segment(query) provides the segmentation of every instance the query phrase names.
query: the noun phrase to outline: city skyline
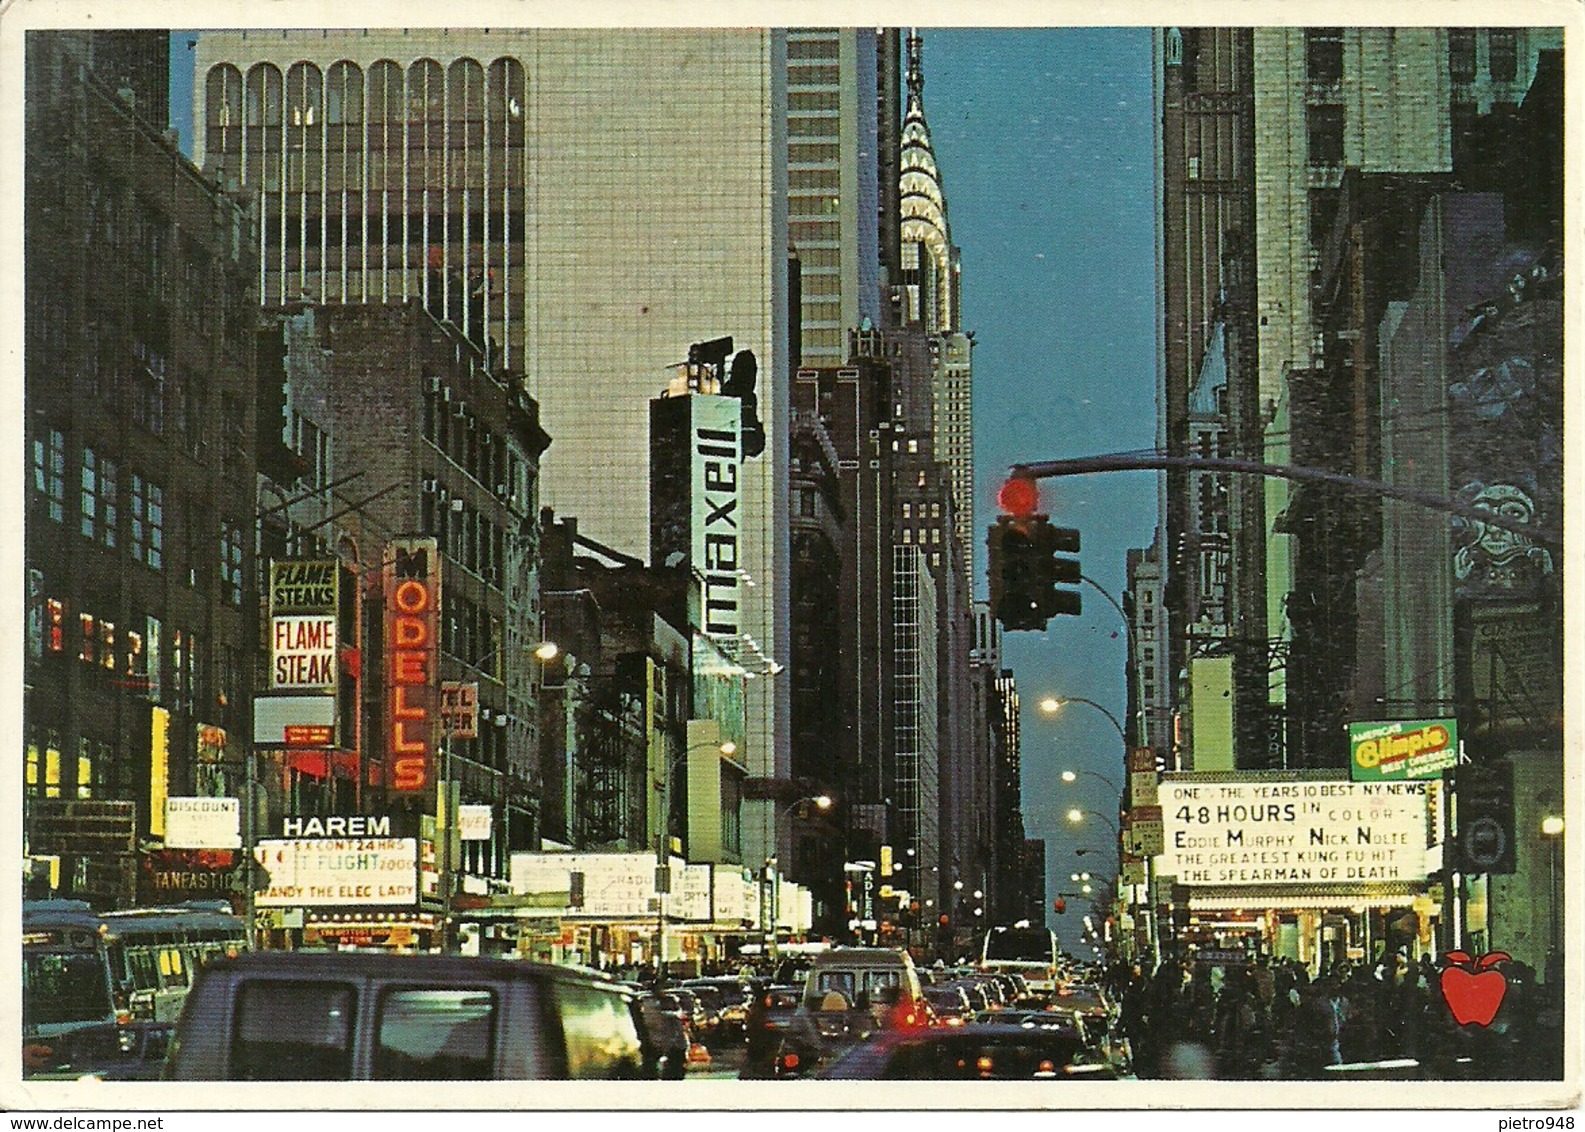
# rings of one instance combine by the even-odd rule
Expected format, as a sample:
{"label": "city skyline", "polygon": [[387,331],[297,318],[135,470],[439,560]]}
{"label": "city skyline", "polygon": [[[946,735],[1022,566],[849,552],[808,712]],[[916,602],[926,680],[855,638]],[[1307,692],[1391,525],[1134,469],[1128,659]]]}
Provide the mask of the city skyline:
{"label": "city skyline", "polygon": [[[1578,319],[1565,273],[1565,29],[1534,27],[471,28],[68,32],[27,37],[25,490],[22,779],[25,891],[126,909],[173,885],[230,890],[253,949],[381,945],[700,975],[815,938],[908,948],[917,962],[974,960],[985,925],[1038,918],[1156,1020],[1143,1024],[1141,1076],[1173,1076],[1164,1001],[1177,964],[1223,989],[1268,965],[1362,988],[1487,957],[1524,996],[1529,1051],[1479,1041],[1482,1074],[1549,1077],[1579,892],[1563,833],[1579,807],[1563,624],[1578,602],[1564,529],[1564,329]],[[1218,1076],[1288,1076],[1410,1049],[1421,1076],[1462,1076],[1418,1030],[1344,1021],[1333,1047],[1248,1059],[1242,1015],[1195,1004]],[[289,881],[321,847],[294,820],[371,813],[411,884],[386,906],[355,883]],[[1040,470],[1032,496],[1008,469],[1112,454],[1128,471]],[[185,832],[190,803],[209,799],[237,832]],[[748,139],[727,162],[699,153],[702,136]],[[277,872],[245,873],[266,840]]]}

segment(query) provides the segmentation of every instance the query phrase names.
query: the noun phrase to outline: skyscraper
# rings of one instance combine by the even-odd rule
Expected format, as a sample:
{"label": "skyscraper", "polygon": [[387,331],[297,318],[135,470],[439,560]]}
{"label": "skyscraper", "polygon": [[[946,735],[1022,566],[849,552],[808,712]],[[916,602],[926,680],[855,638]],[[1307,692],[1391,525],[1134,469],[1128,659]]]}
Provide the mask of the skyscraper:
{"label": "skyscraper", "polygon": [[790,246],[798,258],[801,283],[801,365],[837,367],[846,361],[847,331],[881,316],[879,225],[878,32],[863,28],[806,28],[787,32],[787,105],[788,222]]}
{"label": "skyscraper", "polygon": [[936,458],[948,466],[955,516],[951,532],[963,550],[965,562],[973,562],[974,514],[972,387],[972,336],[963,332],[961,312],[961,269],[959,249],[952,243],[946,198],[924,111],[923,38],[914,28],[907,39],[907,98],[902,131],[899,188],[903,313],[906,322],[919,325],[932,341],[932,421]]}
{"label": "skyscraper", "polygon": [[[748,766],[755,775],[786,773],[786,679],[778,659],[786,634],[786,324],[785,35],[770,29],[671,29],[638,30],[443,29],[218,31],[200,36],[195,83],[198,160],[209,172],[257,191],[259,278],[265,301],[384,302],[417,297],[487,351],[490,367],[508,369],[540,403],[544,428],[556,439],[543,464],[542,500],[618,551],[641,557],[649,544],[647,406],[689,344],[729,333],[758,356],[766,451],[743,464],[740,519],[745,529],[743,634],[766,654],[749,692]],[[769,807],[745,823],[745,850],[758,854],[771,839]]]}

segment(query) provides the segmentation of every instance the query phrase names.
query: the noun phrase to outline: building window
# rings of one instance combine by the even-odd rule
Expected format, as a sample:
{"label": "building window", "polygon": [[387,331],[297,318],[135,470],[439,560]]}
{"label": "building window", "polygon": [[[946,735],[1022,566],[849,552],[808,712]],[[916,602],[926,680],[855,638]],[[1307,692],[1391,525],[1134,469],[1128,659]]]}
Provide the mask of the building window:
{"label": "building window", "polygon": [[130,497],[132,557],[157,571],[163,568],[163,492],[160,486],[134,473],[131,477]]}
{"label": "building window", "polygon": [[93,797],[94,772],[95,768],[95,744],[85,736],[79,739],[79,751],[76,774],[76,796],[80,799],[88,799]]}
{"label": "building window", "polygon": [[1490,32],[1489,43],[1489,72],[1492,80],[1499,82],[1512,82],[1517,78],[1518,62],[1517,33],[1512,29],[1495,29]]}
{"label": "building window", "polygon": [[912,505],[909,501],[902,504],[902,517],[905,519],[912,519]]}
{"label": "building window", "polygon": [[242,593],[242,533],[240,528],[226,519],[222,519],[220,529],[220,566],[221,600],[234,606],[240,606]]}
{"label": "building window", "polygon": [[116,501],[117,489],[117,467],[114,461],[98,456],[92,448],[84,448],[82,455],[81,480],[81,508],[80,531],[85,538],[102,543],[107,548],[113,549],[116,545],[116,528],[118,517]]}
{"label": "building window", "polygon": [[1343,37],[1341,28],[1314,28],[1306,30],[1307,50],[1307,77],[1311,82],[1328,86],[1337,84],[1342,79],[1343,61]]}
{"label": "building window", "polygon": [[1312,106],[1307,109],[1307,130],[1309,161],[1311,165],[1340,166],[1344,160],[1344,127],[1343,108],[1339,106]]}
{"label": "building window", "polygon": [[34,489],[47,500],[47,512],[51,520],[61,524],[64,520],[65,472],[66,460],[64,435],[60,430],[50,429],[46,438],[35,438],[33,446]]}
{"label": "building window", "polygon": [[1449,29],[1449,52],[1448,56],[1450,77],[1454,82],[1469,82],[1474,79],[1476,71],[1476,35],[1474,29],[1464,28]]}

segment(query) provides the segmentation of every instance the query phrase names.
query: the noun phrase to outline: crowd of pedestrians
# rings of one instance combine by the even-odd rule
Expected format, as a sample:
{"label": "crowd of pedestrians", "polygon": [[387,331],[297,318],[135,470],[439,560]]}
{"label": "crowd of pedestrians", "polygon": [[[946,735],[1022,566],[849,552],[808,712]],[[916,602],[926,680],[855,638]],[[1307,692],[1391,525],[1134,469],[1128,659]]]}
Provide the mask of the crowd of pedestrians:
{"label": "crowd of pedestrians", "polygon": [[1412,1074],[1435,1079],[1545,1080],[1561,1075],[1561,983],[1537,984],[1534,971],[1522,963],[1503,964],[1508,986],[1500,1011],[1488,1026],[1456,1024],[1441,992],[1441,970],[1428,956],[1415,960],[1393,951],[1371,964],[1342,961],[1313,971],[1291,959],[1260,956],[1247,963],[1213,965],[1167,958],[1149,975],[1137,965],[1116,964],[1106,978],[1120,1002],[1120,1025],[1132,1049],[1137,1074],[1142,1077],[1197,1077],[1209,1074],[1226,1079],[1320,1079],[1333,1074],[1327,1067],[1413,1060]]}

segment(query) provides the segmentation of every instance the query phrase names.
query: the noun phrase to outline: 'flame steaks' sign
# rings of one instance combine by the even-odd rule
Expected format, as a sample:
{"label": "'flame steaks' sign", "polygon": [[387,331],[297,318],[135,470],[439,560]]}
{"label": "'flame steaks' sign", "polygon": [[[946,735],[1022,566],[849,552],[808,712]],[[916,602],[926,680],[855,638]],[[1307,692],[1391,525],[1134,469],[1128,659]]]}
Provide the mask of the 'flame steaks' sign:
{"label": "'flame steaks' sign", "polygon": [[440,576],[438,549],[435,539],[395,540],[388,546],[385,565],[387,775],[387,789],[401,794],[424,790],[431,783],[439,720],[439,690],[437,677]]}

